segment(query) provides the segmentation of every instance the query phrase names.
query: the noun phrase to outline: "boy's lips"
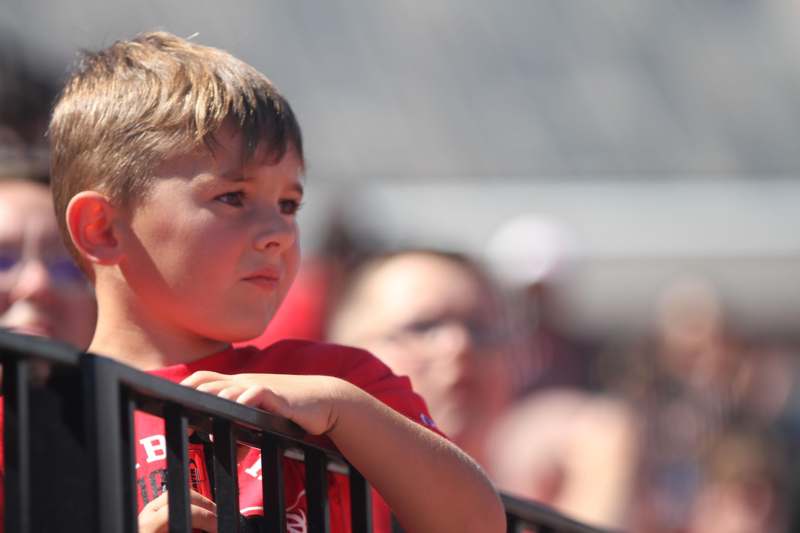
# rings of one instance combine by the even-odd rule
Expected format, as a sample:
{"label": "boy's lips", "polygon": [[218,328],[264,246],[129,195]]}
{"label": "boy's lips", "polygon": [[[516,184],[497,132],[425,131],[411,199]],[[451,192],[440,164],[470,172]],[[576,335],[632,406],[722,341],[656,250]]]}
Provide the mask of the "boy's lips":
{"label": "boy's lips", "polygon": [[280,270],[273,268],[265,268],[249,275],[243,278],[243,280],[263,288],[271,290],[277,288],[280,281]]}

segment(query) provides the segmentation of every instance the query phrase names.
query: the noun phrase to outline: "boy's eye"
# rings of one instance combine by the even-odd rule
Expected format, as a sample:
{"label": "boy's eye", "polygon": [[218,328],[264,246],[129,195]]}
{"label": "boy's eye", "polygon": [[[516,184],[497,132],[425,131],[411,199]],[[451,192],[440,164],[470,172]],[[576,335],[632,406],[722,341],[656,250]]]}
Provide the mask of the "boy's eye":
{"label": "boy's eye", "polygon": [[290,199],[279,200],[281,201],[279,203],[281,214],[288,215],[293,215],[297,213],[302,206],[301,202],[296,200]]}
{"label": "boy's eye", "polygon": [[230,192],[219,195],[214,199],[220,202],[231,206],[240,207],[243,205],[244,195],[244,191],[237,191],[233,192]]}

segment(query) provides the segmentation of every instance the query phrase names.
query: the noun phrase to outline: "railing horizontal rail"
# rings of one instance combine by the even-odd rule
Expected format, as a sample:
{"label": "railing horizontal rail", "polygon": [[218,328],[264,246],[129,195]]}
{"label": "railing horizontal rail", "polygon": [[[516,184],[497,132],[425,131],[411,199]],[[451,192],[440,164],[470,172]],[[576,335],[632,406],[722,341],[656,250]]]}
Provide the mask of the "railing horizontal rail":
{"label": "railing horizontal rail", "polygon": [[542,504],[528,500],[523,499],[507,494],[501,494],[501,498],[505,507],[509,524],[508,531],[522,531],[526,526],[536,528],[537,533],[615,533],[611,531],[590,526],[570,518]]}
{"label": "railing horizontal rail", "polygon": [[237,425],[259,431],[266,431],[278,433],[287,438],[302,442],[306,433],[291,421],[256,409],[249,408],[228,400],[183,386],[137,370],[108,358],[96,355],[85,354],[92,357],[96,365],[107,367],[119,383],[127,387],[133,394],[139,410],[162,417],[164,406],[169,403],[179,404],[186,413],[199,416],[190,418],[190,423],[210,433],[211,428],[206,419],[210,417],[220,417],[235,421]]}
{"label": "railing horizontal rail", "polygon": [[17,360],[22,359],[27,360],[32,359],[45,361],[58,364],[77,366],[83,353],[69,345],[33,336],[15,334],[0,330],[0,354],[4,360],[9,359]]}

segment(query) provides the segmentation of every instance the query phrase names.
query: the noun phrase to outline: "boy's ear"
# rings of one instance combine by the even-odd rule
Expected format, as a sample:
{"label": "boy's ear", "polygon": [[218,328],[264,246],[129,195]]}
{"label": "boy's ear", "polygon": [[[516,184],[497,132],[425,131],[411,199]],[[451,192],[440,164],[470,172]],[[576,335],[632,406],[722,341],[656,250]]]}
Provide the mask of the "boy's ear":
{"label": "boy's ear", "polygon": [[82,255],[90,262],[103,265],[110,265],[118,263],[122,253],[116,223],[119,217],[119,212],[106,196],[94,191],[82,191],[73,197],[68,204],[66,212],[66,221],[72,242]]}

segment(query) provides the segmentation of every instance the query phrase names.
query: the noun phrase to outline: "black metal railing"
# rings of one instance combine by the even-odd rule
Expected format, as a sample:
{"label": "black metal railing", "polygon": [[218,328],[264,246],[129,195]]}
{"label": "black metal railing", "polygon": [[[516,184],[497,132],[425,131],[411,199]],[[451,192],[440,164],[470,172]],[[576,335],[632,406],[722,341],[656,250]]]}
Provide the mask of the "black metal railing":
{"label": "black metal railing", "polygon": [[[164,380],[103,357],[80,352],[65,345],[0,331],[0,360],[3,370],[4,531],[11,533],[70,531],[135,533],[138,528],[134,444],[134,412],[139,411],[162,417],[165,422],[167,466],[166,487],[169,492],[169,532],[190,532],[188,429],[208,436],[209,466],[217,508],[219,532],[238,532],[242,526],[239,512],[236,449],[237,442],[260,449],[262,457],[262,488],[265,495],[263,529],[273,532],[285,531],[283,457],[304,461],[306,474],[307,530],[311,533],[329,532],[328,477],[333,472],[349,476],[352,533],[372,532],[371,494],[365,479],[334,450],[309,442],[300,428],[287,420]],[[540,533],[597,533],[601,532],[562,516],[546,507],[504,495],[510,532],[533,531]]]}
{"label": "black metal railing", "polygon": [[506,494],[500,494],[506,511],[508,533],[520,533],[526,531],[534,531],[538,533],[611,533],[611,532],[593,527],[567,517],[542,504],[522,499]]}

